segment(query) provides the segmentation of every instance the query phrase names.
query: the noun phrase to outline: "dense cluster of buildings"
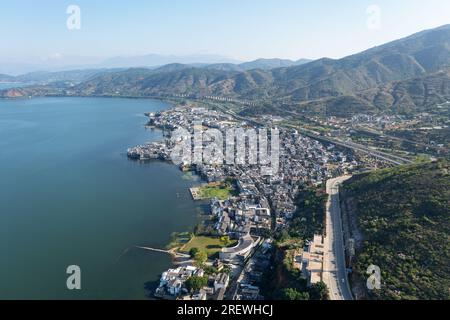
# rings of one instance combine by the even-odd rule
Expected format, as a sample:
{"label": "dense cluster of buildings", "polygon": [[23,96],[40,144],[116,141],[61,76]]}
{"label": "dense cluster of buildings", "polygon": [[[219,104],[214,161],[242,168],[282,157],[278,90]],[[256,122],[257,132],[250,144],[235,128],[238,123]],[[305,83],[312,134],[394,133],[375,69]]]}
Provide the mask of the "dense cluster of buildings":
{"label": "dense cluster of buildings", "polygon": [[[258,299],[260,295],[257,283],[263,271],[262,266],[268,264],[267,249],[268,244],[263,240],[270,230],[286,228],[296,211],[295,198],[301,185],[323,185],[328,178],[351,171],[359,165],[353,158],[331,145],[325,145],[317,141],[299,134],[295,129],[279,129],[279,159],[278,170],[269,174],[262,172],[260,165],[251,164],[207,163],[196,164],[182,163],[181,167],[188,166],[209,182],[217,182],[231,179],[235,181],[236,194],[225,200],[212,199],[210,207],[215,223],[214,228],[218,235],[225,235],[238,240],[236,247],[222,249],[220,259],[223,263],[234,264],[243,266],[231,291],[234,299]],[[164,143],[154,143],[129,149],[128,154],[130,158],[143,160],[156,158],[167,159],[173,142],[170,138],[170,133],[179,128],[194,132],[194,127],[200,123],[203,128],[213,128],[225,133],[227,130],[237,127],[252,128],[248,123],[236,121],[232,116],[216,111],[200,108],[189,108],[183,107],[148,115],[150,116],[149,126],[154,126],[169,132]],[[163,275],[160,288],[169,288],[166,293],[178,295],[183,286],[176,287],[177,282],[186,275],[183,270],[178,270],[179,277],[172,277],[172,271]],[[314,282],[314,268],[307,267]],[[311,258],[309,264],[305,261],[305,265],[312,266],[314,262]],[[193,142],[192,150],[198,147]],[[267,124],[272,126],[273,122]],[[169,277],[170,281],[165,280]]]}
{"label": "dense cluster of buildings", "polygon": [[[327,146],[313,139],[301,135],[296,130],[288,129],[279,129],[280,150],[278,170],[270,175],[262,174],[261,165],[250,164],[206,163],[185,163],[198,173],[205,181],[210,182],[222,181],[230,177],[237,181],[240,197],[223,203],[214,203],[212,208],[221,218],[221,230],[230,232],[254,225],[263,225],[267,223],[267,216],[274,215],[281,227],[291,218],[296,209],[294,202],[298,189],[302,184],[321,185],[330,177],[352,171],[358,166],[358,162],[351,156],[339,150],[332,145]],[[179,128],[192,132],[196,124],[201,123],[204,129],[212,128],[217,129],[226,134],[227,130],[239,127],[252,128],[248,123],[236,121],[232,116],[216,111],[203,108],[190,108],[182,107],[150,115],[149,125],[158,127],[171,132]],[[166,139],[165,143],[154,143],[129,149],[128,154],[130,158],[145,160],[155,158],[168,159],[173,141]]]}
{"label": "dense cluster of buildings", "polygon": [[[224,272],[206,276],[204,270],[194,266],[188,265],[165,271],[161,276],[160,283],[154,294],[157,297],[165,299],[197,300],[202,300],[213,299],[222,300],[224,297],[225,291],[229,284],[230,278],[229,274]],[[185,282],[192,277],[200,278],[205,277],[207,278],[206,285],[194,292],[190,291]]]}

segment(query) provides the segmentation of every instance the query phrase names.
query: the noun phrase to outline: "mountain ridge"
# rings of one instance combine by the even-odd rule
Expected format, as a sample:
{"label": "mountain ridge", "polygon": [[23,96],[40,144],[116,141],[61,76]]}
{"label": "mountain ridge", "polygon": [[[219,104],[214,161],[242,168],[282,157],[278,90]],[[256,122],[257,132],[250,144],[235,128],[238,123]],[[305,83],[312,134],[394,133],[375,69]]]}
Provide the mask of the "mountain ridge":
{"label": "mountain ridge", "polygon": [[[243,70],[238,66],[229,64],[207,65],[195,65],[171,64],[156,68],[133,68],[100,74],[78,84],[70,89],[72,95],[90,95],[105,96],[124,95],[140,97],[182,95],[195,97],[214,96],[253,101],[257,103],[269,102],[275,106],[286,105],[294,111],[313,110],[320,110],[329,114],[346,115],[357,112],[371,112],[391,110],[396,112],[421,110],[428,107],[432,103],[439,103],[450,99],[448,87],[450,62],[450,24],[422,32],[339,59],[324,58],[291,66],[269,67],[293,62],[280,59],[260,59],[253,62],[257,64],[265,63],[267,67],[253,69],[251,63],[246,65],[250,70]],[[430,88],[434,93],[430,94]]]}

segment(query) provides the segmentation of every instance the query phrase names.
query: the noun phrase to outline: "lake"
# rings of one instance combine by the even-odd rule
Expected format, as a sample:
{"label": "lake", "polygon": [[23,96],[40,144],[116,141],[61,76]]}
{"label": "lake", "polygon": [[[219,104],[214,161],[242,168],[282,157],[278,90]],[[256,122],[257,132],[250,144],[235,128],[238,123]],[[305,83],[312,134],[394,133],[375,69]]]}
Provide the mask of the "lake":
{"label": "lake", "polygon": [[[0,100],[0,299],[145,299],[157,283],[160,273],[171,266],[171,259],[168,255],[143,251],[132,247],[139,246],[164,247],[170,240],[171,233],[188,230],[196,224],[201,208],[191,200],[188,188],[198,182],[185,178],[177,167],[164,162],[141,163],[127,160],[126,149],[131,146],[161,139],[161,132],[145,130],[145,113],[170,108],[168,104],[153,100],[113,99],[107,98],[37,98],[16,100]],[[81,291],[69,291],[66,287],[66,267],[77,264],[81,269]]]}

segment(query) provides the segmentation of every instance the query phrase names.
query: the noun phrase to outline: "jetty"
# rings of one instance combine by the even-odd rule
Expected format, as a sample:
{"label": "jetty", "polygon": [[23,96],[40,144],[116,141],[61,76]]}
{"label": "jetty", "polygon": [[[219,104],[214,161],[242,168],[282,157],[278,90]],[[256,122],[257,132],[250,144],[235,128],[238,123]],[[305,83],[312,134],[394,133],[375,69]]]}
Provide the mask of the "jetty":
{"label": "jetty", "polygon": [[198,187],[193,187],[189,189],[192,197],[195,201],[199,200],[203,200],[203,198],[201,194],[201,189]]}
{"label": "jetty", "polygon": [[163,253],[169,254],[173,256],[175,258],[190,259],[191,257],[190,255],[181,253],[176,251],[175,249],[167,250],[149,247],[137,246],[135,246],[135,248],[149,251]]}

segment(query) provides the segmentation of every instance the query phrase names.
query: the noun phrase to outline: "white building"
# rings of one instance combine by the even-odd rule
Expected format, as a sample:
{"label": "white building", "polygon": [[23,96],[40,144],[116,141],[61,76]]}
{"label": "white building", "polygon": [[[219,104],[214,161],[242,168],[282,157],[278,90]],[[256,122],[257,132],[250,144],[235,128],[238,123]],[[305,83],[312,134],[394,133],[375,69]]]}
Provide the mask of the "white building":
{"label": "white building", "polygon": [[241,261],[245,259],[251,252],[255,244],[253,238],[248,234],[240,238],[239,243],[235,247],[227,248],[222,248],[222,250],[219,254],[220,259],[224,261],[230,262],[235,261]]}
{"label": "white building", "polygon": [[229,283],[229,275],[225,273],[221,273],[217,275],[214,282],[214,288],[215,292],[216,292],[223,288],[227,288]]}
{"label": "white building", "polygon": [[301,259],[302,263],[302,271],[304,276],[308,281],[308,286],[322,281],[323,268],[324,250],[323,238],[322,235],[314,235],[314,239],[310,243],[308,247],[308,251],[303,252]]}

